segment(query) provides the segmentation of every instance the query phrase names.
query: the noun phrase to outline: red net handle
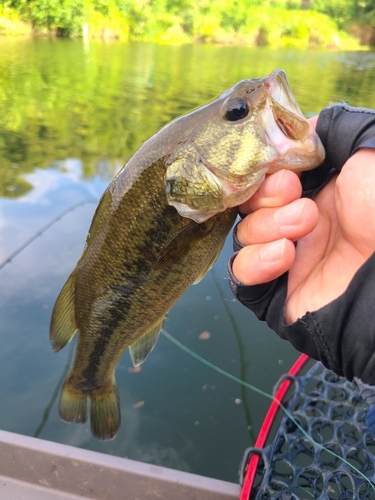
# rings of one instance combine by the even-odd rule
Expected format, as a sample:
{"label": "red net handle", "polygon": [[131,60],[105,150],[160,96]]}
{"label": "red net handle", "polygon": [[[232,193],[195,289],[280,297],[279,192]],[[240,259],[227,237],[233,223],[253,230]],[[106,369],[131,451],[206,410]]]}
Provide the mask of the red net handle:
{"label": "red net handle", "polygon": [[[276,401],[282,401],[292,382],[290,379],[285,379],[280,385],[275,395],[275,400],[272,402],[264,420],[254,446],[257,448],[263,448],[275,418],[279,409],[279,405]],[[250,458],[241,493],[240,500],[249,500],[260,457],[259,455],[253,454]],[[292,376],[296,376],[310,358],[306,355],[302,354],[293,365],[289,371],[288,374]]]}

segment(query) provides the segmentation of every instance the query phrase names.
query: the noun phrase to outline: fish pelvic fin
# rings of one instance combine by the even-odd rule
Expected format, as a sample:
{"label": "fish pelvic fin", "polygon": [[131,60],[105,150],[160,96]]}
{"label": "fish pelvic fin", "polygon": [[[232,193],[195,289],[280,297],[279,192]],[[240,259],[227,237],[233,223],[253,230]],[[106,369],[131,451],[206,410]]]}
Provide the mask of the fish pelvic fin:
{"label": "fish pelvic fin", "polygon": [[50,327],[50,340],[53,350],[57,352],[64,347],[67,343],[71,341],[77,329],[75,318],[75,297],[76,273],[74,270],[63,287],[57,299],[53,309]]}
{"label": "fish pelvic fin", "polygon": [[91,405],[90,409],[91,421],[91,431],[94,436],[101,440],[106,440],[114,438],[120,428],[121,422],[121,416],[119,399],[117,386],[113,380],[113,383],[109,390],[104,392],[100,391],[94,392],[91,396]]}
{"label": "fish pelvic fin", "polygon": [[129,349],[130,354],[134,367],[141,365],[146,358],[153,349],[157,341],[164,322],[166,318],[162,318],[162,320],[157,322],[152,326],[150,330],[140,337]]}
{"label": "fish pelvic fin", "polygon": [[69,381],[69,379],[67,379],[64,384],[61,395],[60,399],[59,412],[61,418],[66,422],[85,423],[87,419],[87,396],[76,389]]}

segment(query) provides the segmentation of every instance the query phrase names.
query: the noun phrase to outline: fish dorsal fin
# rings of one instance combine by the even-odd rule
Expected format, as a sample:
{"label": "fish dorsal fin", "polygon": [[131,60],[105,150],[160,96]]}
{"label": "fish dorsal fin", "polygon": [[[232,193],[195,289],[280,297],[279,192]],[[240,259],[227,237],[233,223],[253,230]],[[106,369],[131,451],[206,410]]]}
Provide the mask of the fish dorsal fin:
{"label": "fish dorsal fin", "polygon": [[164,317],[162,320],[153,325],[151,329],[147,332],[131,346],[129,349],[132,361],[134,366],[140,366],[154,347],[157,341],[165,319]]}
{"label": "fish dorsal fin", "polygon": [[212,222],[208,221],[205,223],[199,224],[193,221],[191,223],[182,229],[165,245],[160,254],[154,267],[155,270],[160,270],[177,262],[184,258],[186,255],[192,251],[196,244],[211,232],[213,228]]}
{"label": "fish dorsal fin", "polygon": [[194,285],[199,283],[210,270],[213,266],[218,258],[221,252],[224,245],[225,240],[224,240],[210,261],[207,266],[204,270],[193,283]]}
{"label": "fish dorsal fin", "polygon": [[50,329],[50,340],[54,351],[56,352],[63,348],[67,343],[71,341],[77,329],[75,318],[75,298],[76,276],[76,271],[74,270],[63,287],[56,301],[52,314]]}

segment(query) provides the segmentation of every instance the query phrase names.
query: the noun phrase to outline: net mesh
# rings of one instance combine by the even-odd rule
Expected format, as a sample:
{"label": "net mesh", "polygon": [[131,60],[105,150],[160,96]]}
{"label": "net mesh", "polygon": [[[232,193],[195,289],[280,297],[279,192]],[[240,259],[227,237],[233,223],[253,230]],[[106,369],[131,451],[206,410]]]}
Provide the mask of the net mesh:
{"label": "net mesh", "polygon": [[[273,499],[285,500],[300,499],[327,499],[331,500],[358,499],[375,500],[375,440],[365,424],[367,405],[362,398],[356,385],[334,374],[319,363],[315,363],[305,376],[292,377],[294,384],[294,392],[285,406],[292,415],[313,440],[335,453],[338,457],[332,455],[309,440],[288,416],[284,414],[272,444],[263,449],[249,448],[245,453],[240,472],[242,482],[250,456],[255,453],[261,456],[250,499],[264,500]],[[357,469],[370,480],[366,481],[351,465]],[[350,464],[344,463],[343,458]]]}

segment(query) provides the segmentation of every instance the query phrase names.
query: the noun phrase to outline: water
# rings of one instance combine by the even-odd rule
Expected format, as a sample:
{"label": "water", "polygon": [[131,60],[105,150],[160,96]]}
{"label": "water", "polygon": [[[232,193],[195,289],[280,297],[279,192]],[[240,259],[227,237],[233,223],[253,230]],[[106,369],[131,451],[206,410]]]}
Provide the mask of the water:
{"label": "water", "polygon": [[[50,315],[55,299],[81,253],[89,224],[99,198],[112,177],[139,146],[166,122],[214,97],[242,78],[261,77],[279,66],[286,71],[299,104],[306,115],[313,115],[329,103],[343,99],[357,106],[375,107],[375,54],[370,52],[357,53],[256,49],[244,47],[196,46],[172,46],[91,42],[86,44],[79,40],[18,39],[2,38],[0,44],[0,262],[4,261],[46,225],[65,213],[0,271],[0,334],[2,348],[0,352],[0,428],[23,434],[227,480],[237,482],[237,469],[243,450],[252,444],[269,405],[268,400],[250,392],[203,366],[162,337],[139,373],[132,373],[129,355],[125,353],[118,365],[116,374],[121,400],[122,428],[114,440],[102,443],[91,436],[88,425],[66,424],[60,420],[57,410],[59,384],[73,354],[74,342],[59,353],[53,353],[48,340]],[[281,340],[247,310],[233,300],[226,279],[226,262],[231,250],[230,238],[216,265],[203,281],[186,292],[171,311],[165,325],[166,330],[194,351],[222,368],[268,392],[299,355],[293,348]],[[210,332],[210,339],[198,338],[202,332]]]}

